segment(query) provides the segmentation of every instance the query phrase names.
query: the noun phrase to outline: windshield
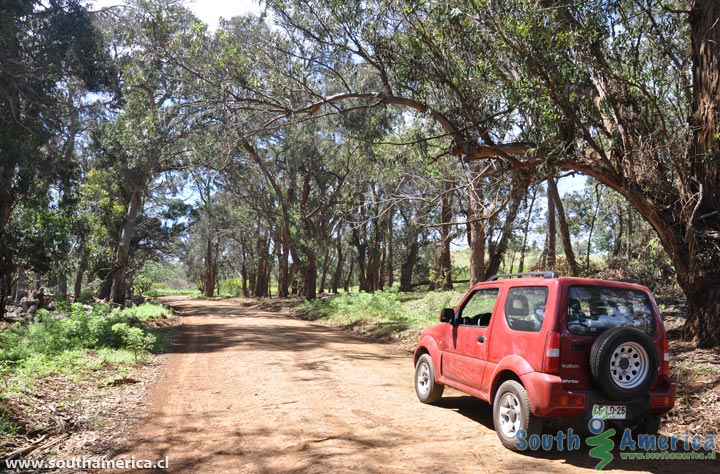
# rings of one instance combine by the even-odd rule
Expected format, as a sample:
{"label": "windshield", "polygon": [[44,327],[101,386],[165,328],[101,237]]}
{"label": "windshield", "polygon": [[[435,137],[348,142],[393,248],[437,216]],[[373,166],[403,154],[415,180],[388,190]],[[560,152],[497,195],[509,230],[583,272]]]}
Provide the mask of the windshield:
{"label": "windshield", "polygon": [[616,327],[634,327],[652,336],[655,331],[655,321],[653,317],[650,302],[646,293],[636,290],[588,286],[574,286],[569,289],[568,298],[567,327],[571,333],[581,335],[597,335],[608,329]]}

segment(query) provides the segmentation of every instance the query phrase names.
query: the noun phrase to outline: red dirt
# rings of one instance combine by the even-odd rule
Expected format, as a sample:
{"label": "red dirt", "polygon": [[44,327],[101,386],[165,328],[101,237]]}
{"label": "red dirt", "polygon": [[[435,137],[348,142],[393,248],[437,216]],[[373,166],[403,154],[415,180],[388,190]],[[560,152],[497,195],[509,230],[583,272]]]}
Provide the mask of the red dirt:
{"label": "red dirt", "polygon": [[[517,453],[502,448],[492,428],[491,406],[448,388],[439,406],[422,405],[415,396],[412,380],[412,355],[392,345],[372,343],[345,332],[228,301],[191,301],[175,298],[166,301],[184,318],[162,374],[151,391],[149,403],[139,415],[138,425],[115,458],[160,459],[168,456],[171,473],[403,473],[594,472],[597,460],[588,456],[587,447],[575,452]],[[658,473],[714,472],[719,463],[708,461],[620,461],[617,453],[609,468]]]}

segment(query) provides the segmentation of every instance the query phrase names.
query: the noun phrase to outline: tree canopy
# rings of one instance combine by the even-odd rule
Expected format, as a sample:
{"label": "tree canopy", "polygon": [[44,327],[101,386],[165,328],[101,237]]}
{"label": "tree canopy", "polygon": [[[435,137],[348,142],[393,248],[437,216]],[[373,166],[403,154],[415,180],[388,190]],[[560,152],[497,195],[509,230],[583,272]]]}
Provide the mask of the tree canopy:
{"label": "tree canopy", "polygon": [[[269,0],[264,17],[244,16],[225,20],[212,32],[177,0],[135,0],[123,6],[91,13],[74,1],[42,2],[17,0],[3,6],[0,35],[1,139],[0,236],[6,244],[0,253],[3,303],[29,272],[65,293],[67,275],[76,272],[75,297],[88,281],[100,297],[123,304],[145,262],[168,260],[184,264],[194,283],[210,297],[223,279],[238,278],[244,295],[299,294],[311,299],[324,290],[381,290],[397,283],[406,292],[422,284],[447,289],[460,280],[478,281],[503,270],[561,266],[569,274],[595,275],[614,268],[629,269],[652,265],[653,272],[637,272],[650,285],[674,275],[689,304],[684,336],[702,345],[720,344],[720,145],[716,126],[720,119],[720,6],[714,0],[533,0],[482,0],[439,2]],[[568,176],[587,176],[585,188],[573,194],[561,193]],[[452,258],[453,245],[467,248],[466,268]],[[592,255],[603,255],[604,266],[593,262]]]}

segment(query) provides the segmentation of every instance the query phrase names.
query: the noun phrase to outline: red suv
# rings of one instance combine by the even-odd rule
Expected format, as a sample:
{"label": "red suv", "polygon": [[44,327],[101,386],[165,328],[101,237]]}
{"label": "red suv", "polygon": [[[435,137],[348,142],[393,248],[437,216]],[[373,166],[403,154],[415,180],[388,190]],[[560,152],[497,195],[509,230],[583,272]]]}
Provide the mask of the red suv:
{"label": "red suv", "polygon": [[446,385],[491,403],[496,431],[504,446],[514,450],[517,432],[523,428],[528,436],[541,433],[543,419],[564,419],[578,422],[601,416],[621,428],[629,427],[644,433],[655,433],[659,426],[659,416],[673,408],[677,386],[669,379],[669,351],[663,323],[651,292],[645,286],[623,281],[560,277],[551,271],[494,276],[472,287],[455,309],[442,308],[439,324],[424,330],[414,352],[416,392],[421,402],[432,403],[439,401]]}

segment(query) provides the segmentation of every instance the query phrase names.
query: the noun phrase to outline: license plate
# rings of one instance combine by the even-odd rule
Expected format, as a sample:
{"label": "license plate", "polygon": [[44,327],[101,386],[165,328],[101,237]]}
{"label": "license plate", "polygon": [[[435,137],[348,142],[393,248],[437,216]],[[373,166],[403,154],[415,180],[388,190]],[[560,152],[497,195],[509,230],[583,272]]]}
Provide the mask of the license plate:
{"label": "license plate", "polygon": [[592,413],[593,418],[610,419],[619,419],[623,420],[626,419],[627,413],[627,407],[623,405],[594,405]]}

